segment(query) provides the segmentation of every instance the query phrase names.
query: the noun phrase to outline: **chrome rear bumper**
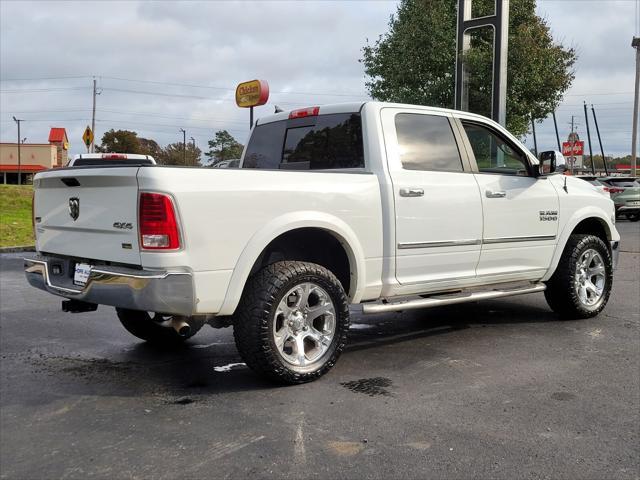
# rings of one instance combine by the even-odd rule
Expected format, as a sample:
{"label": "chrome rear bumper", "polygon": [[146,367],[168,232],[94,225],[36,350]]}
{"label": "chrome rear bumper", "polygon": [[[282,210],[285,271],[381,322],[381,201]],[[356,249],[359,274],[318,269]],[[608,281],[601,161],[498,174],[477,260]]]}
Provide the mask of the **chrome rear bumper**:
{"label": "chrome rear bumper", "polygon": [[190,272],[175,272],[140,270],[129,268],[109,266],[97,266],[92,268],[85,286],[74,285],[67,268],[62,268],[62,275],[52,275],[50,269],[52,264],[76,263],[69,260],[38,255],[32,258],[25,258],[25,272],[28,282],[35,287],[53,294],[70,299],[130,309],[191,316],[195,306],[193,280]]}

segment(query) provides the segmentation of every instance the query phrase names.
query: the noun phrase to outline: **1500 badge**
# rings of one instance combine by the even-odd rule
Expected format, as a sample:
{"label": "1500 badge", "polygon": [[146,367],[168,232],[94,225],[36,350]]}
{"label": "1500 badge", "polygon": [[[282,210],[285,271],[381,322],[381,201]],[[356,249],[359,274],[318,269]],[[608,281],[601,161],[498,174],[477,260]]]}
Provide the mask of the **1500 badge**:
{"label": "1500 badge", "polygon": [[131,230],[133,228],[132,223],[119,222],[115,222],[114,224],[113,222],[113,227],[119,229],[127,229]]}
{"label": "1500 badge", "polygon": [[546,211],[539,211],[540,221],[557,221],[558,219],[558,211],[548,210]]}

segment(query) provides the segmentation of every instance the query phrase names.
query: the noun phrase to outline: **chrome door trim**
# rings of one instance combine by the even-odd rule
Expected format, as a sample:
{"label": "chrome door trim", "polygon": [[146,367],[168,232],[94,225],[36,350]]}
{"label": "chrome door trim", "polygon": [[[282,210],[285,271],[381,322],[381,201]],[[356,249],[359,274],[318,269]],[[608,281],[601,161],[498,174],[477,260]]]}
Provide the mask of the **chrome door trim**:
{"label": "chrome door trim", "polygon": [[472,245],[479,245],[482,243],[480,239],[471,239],[467,240],[447,241],[414,242],[398,243],[398,249],[426,248],[441,247],[459,246]]}
{"label": "chrome door trim", "polygon": [[548,241],[556,239],[556,235],[538,235],[536,236],[531,236],[509,237],[487,238],[483,239],[482,243],[485,244],[512,243],[517,242],[542,241]]}
{"label": "chrome door trim", "polygon": [[557,239],[555,235],[542,235],[538,236],[506,237],[479,239],[473,239],[453,241],[410,242],[398,243],[397,248],[401,250],[406,249],[423,248],[446,247],[465,246],[474,245],[489,244],[510,243],[536,241],[548,241]]}

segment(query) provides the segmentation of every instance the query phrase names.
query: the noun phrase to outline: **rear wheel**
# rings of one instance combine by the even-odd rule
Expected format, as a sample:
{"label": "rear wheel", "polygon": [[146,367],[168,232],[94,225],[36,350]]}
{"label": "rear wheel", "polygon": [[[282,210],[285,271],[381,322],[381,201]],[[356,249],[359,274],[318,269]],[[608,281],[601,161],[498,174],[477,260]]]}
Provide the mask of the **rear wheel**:
{"label": "rear wheel", "polygon": [[237,347],[246,364],[255,371],[279,382],[293,384],[311,381],[323,375],[335,364],[345,345],[349,326],[349,314],[347,297],[340,283],[332,273],[320,265],[304,262],[287,262],[276,262],[264,268],[249,280],[235,316],[234,335]]}
{"label": "rear wheel", "polygon": [[632,222],[636,222],[640,220],[640,213],[636,212],[637,213],[627,213],[626,216],[627,219]]}
{"label": "rear wheel", "polygon": [[[120,321],[126,330],[133,335],[150,343],[169,346],[182,344],[187,339],[196,334],[205,323],[191,317],[180,317],[142,311],[116,308],[117,314]],[[188,329],[183,326],[180,333],[175,329],[173,325],[175,321],[183,321],[188,324]]]}
{"label": "rear wheel", "polygon": [[610,295],[613,280],[611,254],[605,243],[599,238],[593,235],[575,234],[570,236],[555,273],[549,280],[545,292],[545,297],[550,307],[564,318],[587,318],[595,316],[603,310],[607,303]]}

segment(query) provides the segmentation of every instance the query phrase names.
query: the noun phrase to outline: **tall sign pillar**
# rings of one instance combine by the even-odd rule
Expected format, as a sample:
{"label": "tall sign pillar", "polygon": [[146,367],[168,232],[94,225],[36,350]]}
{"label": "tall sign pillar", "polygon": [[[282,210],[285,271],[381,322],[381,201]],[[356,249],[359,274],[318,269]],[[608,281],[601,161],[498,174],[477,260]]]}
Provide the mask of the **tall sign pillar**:
{"label": "tall sign pillar", "polygon": [[492,27],[494,31],[493,54],[491,115],[492,119],[505,126],[506,122],[507,63],[509,12],[509,0],[495,0],[494,15],[472,18],[472,0],[458,0],[457,25],[456,77],[455,82],[455,109],[469,111],[469,73],[464,63],[464,54],[471,48],[470,34],[473,30],[485,27]]}

